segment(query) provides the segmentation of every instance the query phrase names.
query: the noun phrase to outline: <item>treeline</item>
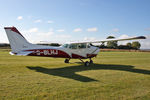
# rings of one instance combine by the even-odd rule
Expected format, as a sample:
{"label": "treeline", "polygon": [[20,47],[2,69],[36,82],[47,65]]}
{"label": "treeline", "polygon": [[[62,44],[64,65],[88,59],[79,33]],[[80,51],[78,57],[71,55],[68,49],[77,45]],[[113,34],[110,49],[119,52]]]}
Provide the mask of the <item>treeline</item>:
{"label": "treeline", "polygon": [[52,46],[62,46],[60,44],[56,43],[48,43],[50,44],[46,43],[36,43],[39,45]]}
{"label": "treeline", "polygon": [[0,47],[10,47],[10,44],[6,43],[0,43]]}
{"label": "treeline", "polygon": [[[139,50],[141,46],[141,44],[137,41],[133,42],[129,42],[125,45],[118,45],[118,41],[108,41],[110,42],[105,43],[107,44],[103,43],[97,47],[103,48],[112,49],[132,49]],[[113,39],[116,37],[110,36],[108,37],[106,38],[108,39]]]}

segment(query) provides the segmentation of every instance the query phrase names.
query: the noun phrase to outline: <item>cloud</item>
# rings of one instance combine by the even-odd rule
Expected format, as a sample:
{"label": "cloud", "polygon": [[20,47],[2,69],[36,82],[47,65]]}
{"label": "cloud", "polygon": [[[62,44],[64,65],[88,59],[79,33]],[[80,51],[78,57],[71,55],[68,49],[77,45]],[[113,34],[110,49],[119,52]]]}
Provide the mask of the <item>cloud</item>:
{"label": "cloud", "polygon": [[117,28],[115,28],[111,31],[114,32],[119,32],[119,29]]}
{"label": "cloud", "polygon": [[33,17],[31,16],[27,16],[28,19],[31,19]]}
{"label": "cloud", "polygon": [[22,20],[23,18],[23,16],[19,16],[18,15],[17,20]]}
{"label": "cloud", "polygon": [[150,31],[150,26],[149,28],[145,28],[145,31]]}
{"label": "cloud", "polygon": [[66,40],[71,38],[71,35],[65,34],[55,34],[53,30],[50,31],[41,33],[38,33],[38,37],[41,37],[37,40],[42,41],[49,41],[58,42],[59,41],[60,42],[61,40],[61,43],[65,43],[63,42],[66,41]]}
{"label": "cloud", "polygon": [[32,28],[27,31],[31,33],[38,32],[38,28]]}
{"label": "cloud", "polygon": [[88,28],[87,31],[90,32],[97,32],[99,30],[95,27],[91,28]]}
{"label": "cloud", "polygon": [[50,20],[48,21],[46,22],[50,24],[53,23],[54,23],[54,22]]}
{"label": "cloud", "polygon": [[62,29],[60,29],[55,31],[59,32],[64,32],[66,30]]}
{"label": "cloud", "polygon": [[39,36],[47,38],[48,37],[52,36],[54,33],[53,28],[50,28],[48,32],[38,32],[38,34]]}
{"label": "cloud", "polygon": [[76,32],[81,32],[83,30],[81,28],[77,28],[72,31]]}
{"label": "cloud", "polygon": [[84,37],[83,40],[86,41],[93,41],[97,39],[94,37]]}
{"label": "cloud", "polygon": [[142,40],[140,40],[142,50],[143,49],[150,49],[150,35],[148,35],[147,34],[146,39]]}
{"label": "cloud", "polygon": [[39,32],[38,35],[39,36],[43,38],[43,37],[46,38],[51,36],[55,33],[53,31],[50,31],[46,32]]}
{"label": "cloud", "polygon": [[52,28],[51,28],[46,32],[40,31],[38,28],[34,27],[36,28],[32,28],[28,30],[23,31],[22,33],[28,33],[23,35],[28,39],[26,40],[30,41],[32,43],[37,43],[42,40],[47,41],[52,39],[49,39],[53,36],[54,32]]}
{"label": "cloud", "polygon": [[129,38],[129,36],[125,34],[124,34],[120,36],[119,39]]}
{"label": "cloud", "polygon": [[40,20],[36,20],[33,22],[37,23],[41,23],[43,21],[39,19]]}
{"label": "cloud", "polygon": [[[58,42],[58,41],[62,43],[65,41],[71,40],[71,38],[72,36],[68,34],[57,34],[53,31],[56,31],[52,28],[50,28],[50,29],[46,31],[46,30],[44,31],[40,30],[36,27],[31,28],[26,30],[19,30],[21,33],[27,40],[28,41],[32,43],[39,43],[41,41],[51,41]],[[3,43],[5,42],[8,43],[8,40],[5,32],[1,27],[0,30],[0,36],[1,34],[0,38],[0,42]],[[62,29],[61,30],[62,32]]]}
{"label": "cloud", "polygon": [[9,43],[7,37],[6,33],[3,28],[0,27],[0,43]]}

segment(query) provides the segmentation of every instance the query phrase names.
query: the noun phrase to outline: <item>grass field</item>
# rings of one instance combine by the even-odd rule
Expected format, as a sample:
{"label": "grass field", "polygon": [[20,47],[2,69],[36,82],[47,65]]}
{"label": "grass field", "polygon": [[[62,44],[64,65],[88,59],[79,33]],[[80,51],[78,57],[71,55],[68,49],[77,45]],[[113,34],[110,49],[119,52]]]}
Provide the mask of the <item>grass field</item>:
{"label": "grass field", "polygon": [[8,50],[0,50],[0,100],[150,100],[150,53],[142,52],[100,52],[97,57],[93,59],[95,63],[89,67],[86,67],[79,63],[79,60],[71,60],[71,63],[67,64],[64,63],[64,59],[56,58],[37,57],[17,56],[13,56],[9,55]]}

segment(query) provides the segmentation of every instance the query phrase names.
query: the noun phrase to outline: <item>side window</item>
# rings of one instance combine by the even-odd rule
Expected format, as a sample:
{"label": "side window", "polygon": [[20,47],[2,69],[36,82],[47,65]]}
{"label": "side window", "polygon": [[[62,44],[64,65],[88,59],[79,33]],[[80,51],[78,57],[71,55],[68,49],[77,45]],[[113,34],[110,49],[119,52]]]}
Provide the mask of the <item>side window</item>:
{"label": "side window", "polygon": [[71,44],[67,45],[69,44],[63,46],[66,47],[67,49],[67,47],[71,49],[81,49],[90,48],[90,44],[85,43],[82,43],[78,44]]}
{"label": "side window", "polygon": [[86,48],[86,44],[84,43],[80,44],[79,43],[78,48],[81,49]]}
{"label": "side window", "polygon": [[71,49],[77,49],[77,44],[70,44],[69,47]]}

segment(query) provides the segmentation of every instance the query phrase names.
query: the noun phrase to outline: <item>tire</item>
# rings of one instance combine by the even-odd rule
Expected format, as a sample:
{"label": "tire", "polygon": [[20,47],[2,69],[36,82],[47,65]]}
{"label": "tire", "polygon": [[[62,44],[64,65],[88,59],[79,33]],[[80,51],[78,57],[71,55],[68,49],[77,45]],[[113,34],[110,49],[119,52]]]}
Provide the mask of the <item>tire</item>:
{"label": "tire", "polygon": [[69,63],[69,59],[65,59],[64,63],[65,61],[65,63]]}
{"label": "tire", "polygon": [[91,65],[90,64],[87,60],[84,65],[87,66]]}

